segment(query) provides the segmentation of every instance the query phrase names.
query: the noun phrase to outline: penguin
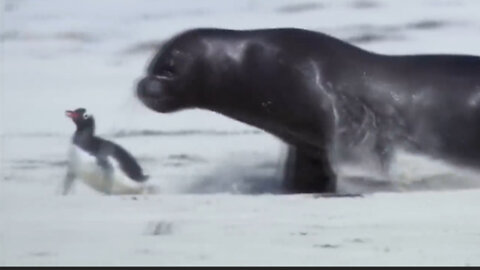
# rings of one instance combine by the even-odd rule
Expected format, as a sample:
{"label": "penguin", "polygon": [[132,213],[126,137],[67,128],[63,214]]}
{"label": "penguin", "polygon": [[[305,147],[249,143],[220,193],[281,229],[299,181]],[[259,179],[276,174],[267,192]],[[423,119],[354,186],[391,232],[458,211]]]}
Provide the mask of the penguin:
{"label": "penguin", "polygon": [[95,121],[92,115],[88,114],[84,108],[79,108],[73,111],[69,110],[65,112],[66,116],[70,118],[76,126],[76,130],[72,137],[68,160],[68,166],[66,175],[63,184],[63,195],[69,194],[75,179],[80,178],[88,185],[99,192],[107,194],[140,194],[144,192],[146,187],[144,183],[149,177],[143,173],[143,170],[133,156],[126,150],[116,143],[103,139],[95,135]]}

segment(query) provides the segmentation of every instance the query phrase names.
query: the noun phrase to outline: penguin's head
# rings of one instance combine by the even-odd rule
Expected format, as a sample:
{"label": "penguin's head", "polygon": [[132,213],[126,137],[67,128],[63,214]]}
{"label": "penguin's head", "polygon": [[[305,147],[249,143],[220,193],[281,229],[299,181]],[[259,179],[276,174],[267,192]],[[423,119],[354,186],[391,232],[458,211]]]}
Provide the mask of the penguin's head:
{"label": "penguin's head", "polygon": [[78,129],[89,128],[93,128],[94,124],[94,120],[92,115],[86,113],[86,110],[83,108],[78,108],[78,109],[71,111],[72,110],[67,110],[66,112],[66,116],[72,119],[72,120],[76,125]]}

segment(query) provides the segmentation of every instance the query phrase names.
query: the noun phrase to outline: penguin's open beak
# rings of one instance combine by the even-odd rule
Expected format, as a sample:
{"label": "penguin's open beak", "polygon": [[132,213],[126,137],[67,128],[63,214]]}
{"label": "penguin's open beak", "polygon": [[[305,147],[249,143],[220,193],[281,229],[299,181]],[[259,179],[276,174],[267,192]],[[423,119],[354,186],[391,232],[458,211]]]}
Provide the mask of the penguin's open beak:
{"label": "penguin's open beak", "polygon": [[72,119],[75,119],[77,116],[78,115],[74,112],[69,110],[68,109],[65,113],[66,116]]}

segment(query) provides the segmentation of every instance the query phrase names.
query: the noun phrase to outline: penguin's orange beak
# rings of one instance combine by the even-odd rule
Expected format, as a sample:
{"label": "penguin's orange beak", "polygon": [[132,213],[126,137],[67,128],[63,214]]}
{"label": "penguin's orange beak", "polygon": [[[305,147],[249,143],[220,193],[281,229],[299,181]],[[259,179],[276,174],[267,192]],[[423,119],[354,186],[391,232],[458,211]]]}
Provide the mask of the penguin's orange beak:
{"label": "penguin's orange beak", "polygon": [[77,113],[73,111],[67,110],[65,113],[66,116],[72,119],[73,119],[77,118],[78,114]]}

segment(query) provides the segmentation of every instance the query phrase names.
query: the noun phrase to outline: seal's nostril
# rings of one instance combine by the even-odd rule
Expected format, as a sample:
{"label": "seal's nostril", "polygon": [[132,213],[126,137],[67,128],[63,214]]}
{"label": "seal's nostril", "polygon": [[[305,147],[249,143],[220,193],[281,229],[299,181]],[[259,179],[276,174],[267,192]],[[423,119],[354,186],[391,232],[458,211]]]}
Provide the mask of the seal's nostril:
{"label": "seal's nostril", "polygon": [[161,83],[159,80],[153,79],[151,79],[145,82],[145,89],[148,95],[156,95],[160,94],[161,90]]}
{"label": "seal's nostril", "polygon": [[159,80],[150,78],[145,78],[138,82],[137,89],[137,94],[140,96],[145,96],[156,97],[162,94],[162,84]]}
{"label": "seal's nostril", "polygon": [[155,97],[161,94],[162,92],[162,84],[159,80],[152,78],[144,78],[137,83],[137,95],[140,97],[150,96],[151,97]]}

